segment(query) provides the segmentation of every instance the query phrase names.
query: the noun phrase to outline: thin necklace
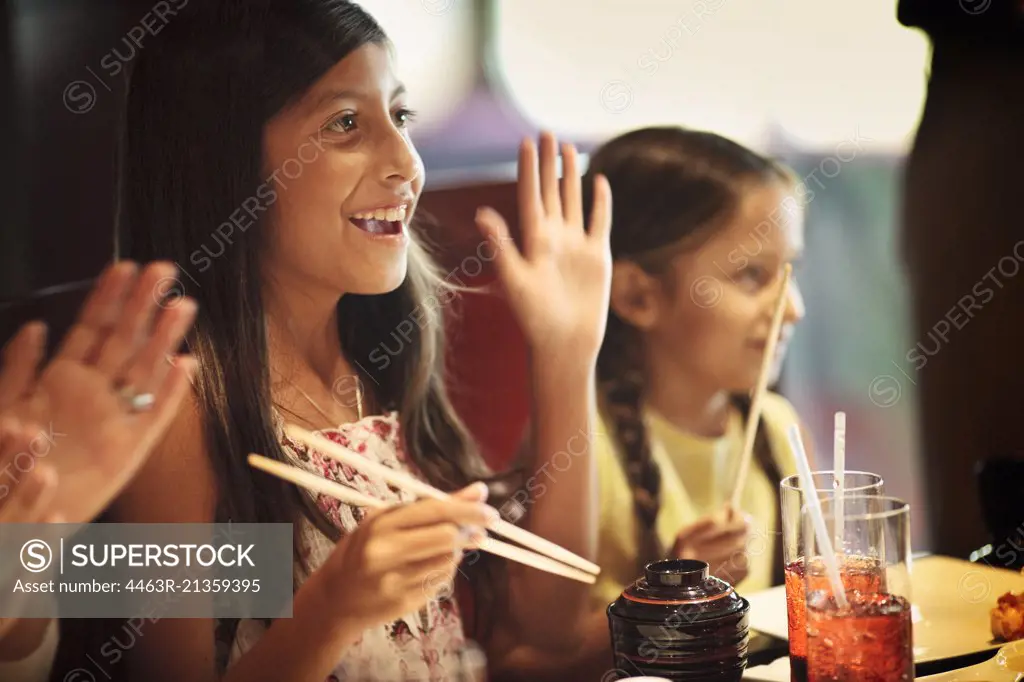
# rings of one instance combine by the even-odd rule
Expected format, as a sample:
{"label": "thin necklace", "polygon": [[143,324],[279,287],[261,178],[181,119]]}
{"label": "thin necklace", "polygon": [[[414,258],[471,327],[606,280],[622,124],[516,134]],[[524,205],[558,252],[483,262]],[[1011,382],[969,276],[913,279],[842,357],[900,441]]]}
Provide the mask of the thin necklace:
{"label": "thin necklace", "polygon": [[[330,424],[333,424],[332,417],[326,413],[312,397],[296,384],[287,378],[285,380],[308,401],[313,408]],[[363,419],[362,396],[361,388],[357,383],[356,388],[357,410],[357,419],[361,421]],[[295,412],[278,404],[278,406],[295,415]]]}

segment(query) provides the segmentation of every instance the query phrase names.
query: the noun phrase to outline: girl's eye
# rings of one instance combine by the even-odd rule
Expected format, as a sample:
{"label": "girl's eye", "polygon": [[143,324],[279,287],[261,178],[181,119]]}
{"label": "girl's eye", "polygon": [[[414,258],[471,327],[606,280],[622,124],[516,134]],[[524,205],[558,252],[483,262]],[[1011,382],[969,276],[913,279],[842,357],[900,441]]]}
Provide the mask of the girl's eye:
{"label": "girl's eye", "polygon": [[400,108],[394,112],[394,119],[397,126],[401,128],[404,128],[416,118],[416,112],[407,108]]}
{"label": "girl's eye", "polygon": [[740,270],[739,277],[742,282],[758,287],[763,285],[767,279],[767,270],[761,266],[755,265],[750,265]]}
{"label": "girl's eye", "polygon": [[326,125],[325,129],[335,132],[350,132],[356,128],[356,118],[354,114],[350,113],[344,113],[335,118]]}
{"label": "girl's eye", "polygon": [[[333,132],[348,133],[357,129],[356,115],[353,113],[344,113],[331,120],[324,128]],[[393,114],[393,119],[396,125],[400,128],[404,128],[416,117],[416,112],[406,108],[399,108]]]}

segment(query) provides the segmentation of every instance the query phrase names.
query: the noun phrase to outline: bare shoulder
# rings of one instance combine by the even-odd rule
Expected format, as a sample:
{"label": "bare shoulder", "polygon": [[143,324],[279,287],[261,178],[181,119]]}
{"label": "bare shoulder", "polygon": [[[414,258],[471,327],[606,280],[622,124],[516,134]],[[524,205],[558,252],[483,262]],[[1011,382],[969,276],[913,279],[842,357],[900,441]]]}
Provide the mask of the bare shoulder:
{"label": "bare shoulder", "polygon": [[210,463],[204,437],[202,419],[195,396],[188,396],[182,405],[161,441],[155,447],[137,474],[110,508],[111,521],[128,523],[213,523],[216,494],[214,473]]}

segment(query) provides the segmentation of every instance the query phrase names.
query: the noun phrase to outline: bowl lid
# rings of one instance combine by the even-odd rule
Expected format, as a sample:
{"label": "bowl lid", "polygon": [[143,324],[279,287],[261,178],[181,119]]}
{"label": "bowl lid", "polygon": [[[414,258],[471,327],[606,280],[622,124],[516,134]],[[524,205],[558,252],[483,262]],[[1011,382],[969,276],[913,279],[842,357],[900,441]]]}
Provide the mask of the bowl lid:
{"label": "bowl lid", "polygon": [[710,575],[708,563],[702,561],[680,559],[657,561],[646,565],[644,576],[626,588],[611,608],[612,613],[626,617],[635,617],[647,607],[669,607],[673,609],[690,611],[694,620],[706,620],[720,617],[746,609],[746,603],[727,582]]}

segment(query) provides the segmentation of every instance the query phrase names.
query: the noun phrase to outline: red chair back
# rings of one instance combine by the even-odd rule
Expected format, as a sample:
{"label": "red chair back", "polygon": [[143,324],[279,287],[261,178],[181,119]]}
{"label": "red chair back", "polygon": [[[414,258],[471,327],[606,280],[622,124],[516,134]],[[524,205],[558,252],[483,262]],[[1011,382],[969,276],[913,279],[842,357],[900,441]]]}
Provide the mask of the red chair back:
{"label": "red chair back", "polygon": [[517,222],[515,183],[505,182],[485,185],[471,185],[425,192],[419,206],[437,224],[428,230],[430,238],[438,246],[435,256],[453,282],[476,288],[486,287],[490,293],[468,293],[460,295],[446,310],[448,341],[448,387],[456,410],[480,445],[488,464],[497,471],[507,468],[517,452],[529,417],[528,354],[524,338],[496,282],[493,264],[494,246],[484,241],[474,222],[475,211],[482,205],[491,206],[504,216],[515,236]]}

